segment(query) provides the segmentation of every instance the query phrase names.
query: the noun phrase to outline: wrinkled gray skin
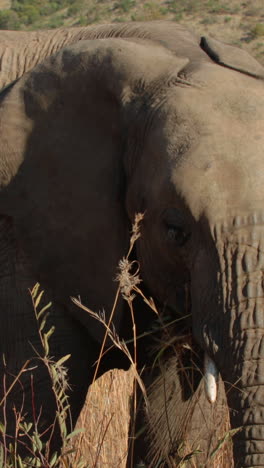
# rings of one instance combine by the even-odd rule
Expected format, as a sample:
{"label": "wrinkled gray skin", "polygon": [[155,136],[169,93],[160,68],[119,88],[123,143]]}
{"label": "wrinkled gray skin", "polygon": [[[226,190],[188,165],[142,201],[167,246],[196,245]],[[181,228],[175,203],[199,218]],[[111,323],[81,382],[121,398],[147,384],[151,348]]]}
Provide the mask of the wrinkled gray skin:
{"label": "wrinkled gray skin", "polygon": [[[2,85],[21,77],[3,96],[0,110],[1,258],[1,352],[5,353],[8,370],[14,374],[32,353],[31,344],[37,346],[37,334],[27,289],[39,280],[53,304],[51,320],[57,327],[51,346],[55,358],[70,352],[70,381],[73,391],[71,402],[75,421],[89,381],[84,381],[85,370],[93,358],[89,336],[98,341],[102,339],[103,329],[70,301],[70,296],[80,295],[83,302],[96,311],[104,309],[109,315],[116,290],[114,280],[117,262],[127,251],[130,227],[136,212],[145,212],[141,237],[137,243],[136,254],[145,286],[158,303],[166,305],[172,314],[176,312],[181,289],[188,283],[191,291],[193,336],[199,345],[214,361],[225,384],[232,428],[243,426],[234,440],[234,466],[239,467],[264,467],[264,386],[263,312],[264,186],[263,156],[264,140],[264,69],[245,52],[212,40],[201,40],[174,23],[152,23],[147,24],[115,25],[37,33],[0,32]],[[41,368],[35,373],[34,390],[39,406],[44,401],[43,426],[47,427],[52,415],[52,398],[47,377]],[[115,320],[116,329],[120,329],[124,304],[120,300]],[[30,385],[25,374],[23,385],[29,391]],[[19,387],[13,397],[14,401],[22,393]]]}
{"label": "wrinkled gray skin", "polygon": [[151,467],[172,468],[183,464],[183,457],[189,457],[190,461],[185,460],[185,465],[193,468],[197,466],[212,468],[232,468],[232,440],[226,436],[230,433],[229,414],[223,382],[219,379],[218,386],[218,397],[214,404],[209,402],[204,390],[204,381],[201,377],[199,368],[192,365],[195,354],[188,355],[189,360],[188,365],[179,358],[179,350],[174,357],[159,363],[159,371],[157,376],[152,378],[152,383],[148,388],[148,406],[145,410],[145,423],[142,427],[147,428],[142,444],[138,450],[140,456],[147,441],[148,452],[147,466]]}

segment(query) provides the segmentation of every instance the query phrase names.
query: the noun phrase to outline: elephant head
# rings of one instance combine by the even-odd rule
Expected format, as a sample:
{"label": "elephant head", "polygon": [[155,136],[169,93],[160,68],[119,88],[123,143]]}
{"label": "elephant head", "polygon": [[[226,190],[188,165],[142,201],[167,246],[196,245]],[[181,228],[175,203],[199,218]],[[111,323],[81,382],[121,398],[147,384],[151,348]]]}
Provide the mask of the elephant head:
{"label": "elephant head", "polygon": [[[232,427],[242,427],[234,441],[234,462],[236,467],[264,466],[263,373],[264,353],[262,344],[263,324],[264,173],[262,167],[264,140],[264,72],[262,67],[245,52],[212,40],[178,36],[173,43],[144,37],[144,26],[127,39],[125,28],[122,38],[109,38],[85,41],[66,47],[22,77],[4,97],[0,111],[1,156],[0,161],[1,187],[0,212],[12,220],[14,235],[34,277],[50,290],[55,301],[62,304],[100,342],[104,329],[70,303],[69,296],[79,295],[90,308],[110,312],[116,289],[114,281],[116,265],[127,249],[131,224],[137,211],[145,213],[136,251],[144,284],[156,301],[176,313],[180,295],[186,283],[190,285],[193,336],[199,345],[215,364],[225,383]],[[120,329],[124,304],[119,301],[114,325]]]}

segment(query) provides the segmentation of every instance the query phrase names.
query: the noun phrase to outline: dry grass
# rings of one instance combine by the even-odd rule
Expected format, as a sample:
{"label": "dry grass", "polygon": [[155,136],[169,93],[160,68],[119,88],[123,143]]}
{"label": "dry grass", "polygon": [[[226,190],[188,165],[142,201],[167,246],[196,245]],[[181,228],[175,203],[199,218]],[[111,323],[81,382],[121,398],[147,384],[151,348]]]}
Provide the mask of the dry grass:
{"label": "dry grass", "polygon": [[133,390],[133,371],[112,370],[101,377],[91,386],[87,396],[85,405],[78,420],[77,427],[85,428],[85,432],[79,437],[79,442],[78,449],[85,460],[89,461],[89,467],[120,468],[125,468],[128,448],[129,412],[129,400]]}
{"label": "dry grass", "polygon": [[[128,438],[130,427],[130,415],[133,401],[136,410],[135,383],[139,385],[144,396],[146,397],[144,385],[137,371],[137,363],[136,326],[134,322],[133,302],[136,293],[142,295],[141,291],[138,287],[140,280],[138,276],[139,268],[133,271],[134,262],[130,262],[129,258],[135,243],[140,236],[140,224],[143,219],[144,214],[138,213],[135,218],[130,240],[130,246],[126,257],[120,260],[117,280],[119,284],[111,315],[108,323],[105,323],[105,319],[99,314],[94,313],[74,298],[75,303],[105,325],[105,335],[102,345],[98,363],[103,352],[107,336],[112,340],[113,344],[126,354],[131,363],[130,371],[111,370],[93,383],[89,390],[84,407],[77,423],[77,428],[85,428],[85,432],[80,435],[75,442],[75,450],[73,468],[81,457],[89,463],[89,468],[114,467],[125,467],[128,453]],[[132,317],[134,341],[134,353],[132,357],[125,343],[121,342],[111,327],[111,323],[115,310],[117,298],[121,294],[128,303]],[[156,314],[154,303],[143,296],[144,299]],[[97,371],[96,367],[95,376]]]}
{"label": "dry grass", "polygon": [[[167,466],[171,468],[197,467],[207,459],[206,466],[212,468],[232,468],[232,444],[228,409],[223,382],[219,382],[218,388],[219,394],[215,405],[210,404],[205,396],[203,379],[201,380],[198,389],[194,390],[193,386],[187,377],[193,396],[185,402],[182,398],[181,385],[176,365],[169,366],[167,370],[161,370],[155,384],[146,391],[136,371],[136,351],[133,359],[125,346],[111,330],[111,322],[106,325],[106,331],[116,346],[123,350],[131,362],[131,369],[127,372],[115,370],[109,372],[96,381],[90,388],[84,408],[76,426],[86,429],[77,440],[76,462],[82,456],[88,463],[87,467],[125,467],[128,449],[128,436],[131,406],[130,399],[134,396],[135,380],[139,384],[147,404],[149,424],[149,447],[153,461],[148,468]],[[119,264],[120,273],[118,275],[119,286],[118,291],[129,304],[133,317],[133,308],[132,304],[135,294],[139,294],[156,315],[155,303],[144,296],[139,287],[138,269],[132,274],[133,264],[128,261],[135,241],[140,236],[139,225],[144,216],[138,214],[133,229],[128,255]],[[187,349],[193,356],[189,363],[194,362],[195,353],[187,343],[175,334],[175,321],[165,326],[162,317],[159,316],[162,334],[159,346],[156,340],[157,352],[154,362],[164,354],[166,366],[169,362],[166,356],[169,349],[175,359]],[[78,305],[102,322],[102,317],[95,314],[75,300]],[[186,375],[186,369],[182,367],[182,373]],[[192,372],[197,370],[196,364]],[[209,414],[209,420],[204,416]],[[194,441],[189,437],[195,437]]]}
{"label": "dry grass", "polygon": [[[58,409],[56,416],[63,442],[62,455],[49,453],[49,442],[43,445],[36,421],[32,435],[18,420],[17,429],[25,431],[32,443],[33,464],[27,459],[15,466],[23,468],[31,466],[74,468],[126,468],[129,436],[131,434],[130,421],[131,408],[136,408],[135,384],[139,385],[145,399],[149,416],[149,447],[152,451],[153,463],[148,464],[148,468],[161,467],[182,468],[199,466],[199,446],[209,460],[206,466],[212,468],[231,468],[232,445],[226,443],[231,437],[228,412],[223,385],[219,389],[219,397],[214,407],[206,399],[202,380],[198,390],[193,391],[190,403],[182,399],[180,381],[176,365],[172,365],[160,372],[157,380],[161,383],[148,388],[148,396],[137,370],[137,346],[134,340],[133,357],[125,345],[111,328],[111,319],[107,324],[102,316],[89,311],[98,320],[105,324],[106,332],[116,346],[124,352],[130,360],[131,366],[129,371],[112,370],[93,383],[88,393],[85,405],[78,421],[76,430],[72,434],[67,433],[66,422],[69,412],[65,363],[69,355],[55,362],[50,358],[48,341],[55,328],[45,329],[50,304],[40,306],[43,294],[37,284],[31,292],[32,302],[39,327],[39,334],[44,354],[41,358],[47,368],[52,380],[52,386]],[[133,318],[133,302],[135,294],[139,294],[155,314],[158,314],[153,301],[146,298],[138,286],[140,280],[134,262],[129,262],[129,256],[133,248],[134,243],[140,235],[139,225],[144,216],[139,214],[133,227],[129,251],[126,257],[120,261],[119,267],[117,297],[120,293],[129,304],[134,325],[134,337],[136,337],[136,328]],[[175,334],[175,320],[165,326],[162,317],[158,316],[161,327],[161,340],[156,342],[158,355],[154,355],[154,363],[163,357],[168,365],[167,352],[169,348],[176,356],[180,356],[182,351],[190,348],[184,341]],[[0,450],[0,468],[12,468],[12,449],[5,444],[3,453],[7,463],[2,466]],[[208,453],[208,437],[212,438]],[[75,300],[82,308],[89,312],[87,308]],[[181,372],[186,373],[187,369],[183,366]],[[204,416],[205,413],[210,416],[208,421]],[[15,460],[20,459],[15,451]],[[5,401],[8,397],[9,390],[5,395]],[[206,404],[209,409],[204,413]],[[111,318],[115,310],[114,304]]]}

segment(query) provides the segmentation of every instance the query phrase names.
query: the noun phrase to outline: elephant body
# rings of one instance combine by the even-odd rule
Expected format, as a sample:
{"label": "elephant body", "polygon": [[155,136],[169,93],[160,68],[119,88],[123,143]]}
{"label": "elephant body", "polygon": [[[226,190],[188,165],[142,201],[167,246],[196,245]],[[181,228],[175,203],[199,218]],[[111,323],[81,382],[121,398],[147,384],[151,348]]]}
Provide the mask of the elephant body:
{"label": "elephant body", "polygon": [[144,460],[144,466],[171,468],[178,466],[216,468],[234,468],[232,438],[235,431],[231,430],[228,404],[224,383],[219,375],[217,385],[217,398],[213,404],[209,401],[205,386],[203,354],[194,342],[191,333],[187,334],[179,320],[176,325],[166,323],[166,328],[161,333],[155,333],[155,340],[150,340],[148,358],[144,372],[142,376],[146,386],[147,400],[140,399],[140,391],[138,397],[138,409],[135,432],[142,435],[137,438],[134,450],[134,460]]}
{"label": "elephant body", "polygon": [[183,390],[183,385],[180,377],[183,371],[179,370],[179,362],[175,356],[163,364],[160,369],[160,375],[152,382],[148,392],[148,407],[146,411],[145,422],[148,431],[146,438],[149,444],[148,459],[147,466],[158,466],[172,467],[184,464],[189,467],[201,466],[209,468],[233,468],[233,452],[230,428],[229,414],[223,382],[218,382],[218,395],[216,403],[212,405],[207,399],[204,389],[204,383],[201,377],[197,388],[189,388],[190,392],[186,395]]}
{"label": "elephant body", "polygon": [[[16,375],[26,360],[32,358],[32,349],[39,350],[39,336],[28,288],[40,281],[52,305],[49,320],[56,330],[50,341],[50,354],[57,360],[68,353],[70,396],[73,424],[78,415],[94,372],[92,365],[98,356],[105,331],[105,327],[71,301],[71,296],[80,297],[82,302],[95,312],[104,311],[108,321],[115,300],[117,266],[128,250],[131,229],[136,213],[144,213],[140,236],[133,251],[133,259],[139,263],[143,287],[165,313],[178,317],[182,298],[187,288],[190,299],[191,332],[200,352],[209,358],[220,373],[217,404],[210,392],[206,410],[209,420],[209,435],[214,432],[216,414],[229,406],[231,427],[241,429],[234,437],[234,467],[264,467],[263,372],[263,262],[264,223],[263,209],[264,187],[263,157],[264,137],[264,71],[262,66],[244,51],[209,38],[199,38],[181,26],[168,22],[108,25],[31,33],[0,32],[1,84],[3,91],[0,97],[0,220],[1,232],[0,309],[1,313],[0,354],[5,356],[1,372],[1,381]],[[36,358],[33,380],[26,372],[11,393],[7,428],[12,432],[12,407],[24,405],[30,418],[40,412],[43,431],[47,431],[54,419],[55,403],[47,370]],[[121,296],[117,303],[113,323],[118,333],[127,334],[129,326],[128,306]],[[175,369],[175,417],[186,414],[187,403],[182,396],[182,382]],[[149,418],[150,432],[156,434],[156,389],[162,384],[159,376],[149,391],[153,417]],[[196,437],[200,409],[195,404],[194,417],[187,420],[187,441]],[[124,364],[120,356],[113,353],[103,362],[101,371]],[[204,406],[205,396],[200,376],[193,396],[189,396],[191,406],[195,398]],[[160,454],[167,445],[153,435],[155,451]],[[136,325],[140,330],[144,321],[144,307],[141,303]],[[170,383],[174,357],[169,357],[165,375]],[[36,406],[32,410],[32,387],[36,396]],[[176,424],[173,439],[178,437]],[[54,447],[60,444],[55,436]]]}
{"label": "elephant body", "polygon": [[[0,31],[0,50],[1,68],[0,87],[4,88],[19,78],[25,73],[49,56],[55,54],[64,47],[85,40],[92,40],[113,37],[123,37],[132,41],[147,40],[163,45],[171,50],[177,51],[180,55],[186,56],[183,49],[178,47],[179,39],[183,47],[189,55],[194,53],[193,44],[195,40],[199,44],[199,38],[182,26],[174,23],[167,22],[165,29],[163,22],[151,22],[147,23],[142,27],[143,23],[135,23],[125,24],[105,24],[86,27],[65,28],[56,30],[47,30],[27,32],[7,31]],[[196,55],[200,53],[196,51]]]}

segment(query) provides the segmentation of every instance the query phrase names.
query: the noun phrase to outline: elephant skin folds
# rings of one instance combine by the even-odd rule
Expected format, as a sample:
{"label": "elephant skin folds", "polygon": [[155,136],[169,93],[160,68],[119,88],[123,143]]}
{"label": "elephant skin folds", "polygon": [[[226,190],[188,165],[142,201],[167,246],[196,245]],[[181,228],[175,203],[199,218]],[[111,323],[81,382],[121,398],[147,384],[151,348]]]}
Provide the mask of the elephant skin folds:
{"label": "elephant skin folds", "polygon": [[[94,313],[103,312],[106,324],[110,320],[117,334],[129,343],[137,332],[137,362],[147,389],[148,401],[140,407],[136,423],[147,428],[129,453],[128,467],[143,460],[146,466],[172,467],[182,462],[191,467],[195,463],[235,468],[264,467],[263,370],[264,361],[263,320],[264,173],[263,168],[264,129],[264,71],[262,66],[245,51],[210,38],[201,38],[174,22],[115,24],[34,32],[0,31],[1,88],[0,103],[0,301],[1,325],[0,330],[1,378],[0,401],[26,361],[33,359],[32,375],[25,371],[9,392],[7,405],[1,406],[0,421],[6,421],[6,431],[18,444],[18,450],[22,456],[29,451],[15,427],[12,407],[24,408],[28,422],[39,416],[45,444],[50,437],[51,451],[60,450],[61,443],[57,425],[52,432],[56,409],[49,372],[37,355],[43,353],[29,290],[38,282],[44,290],[47,303],[51,301],[46,327],[56,326],[49,343],[49,355],[56,361],[67,355],[69,402],[74,426],[81,409],[89,386],[92,382],[102,343],[106,349],[97,376],[113,368],[126,368],[130,365],[124,353],[112,346],[111,333],[106,336],[105,325],[73,301],[76,297]],[[129,292],[117,295],[118,266],[126,270]],[[143,213],[138,239],[132,249],[130,239],[135,215]],[[153,299],[159,312],[158,319],[139,295],[131,296],[138,289]],[[131,270],[125,259],[130,251]],[[134,316],[132,320],[130,307],[133,300]]]}

